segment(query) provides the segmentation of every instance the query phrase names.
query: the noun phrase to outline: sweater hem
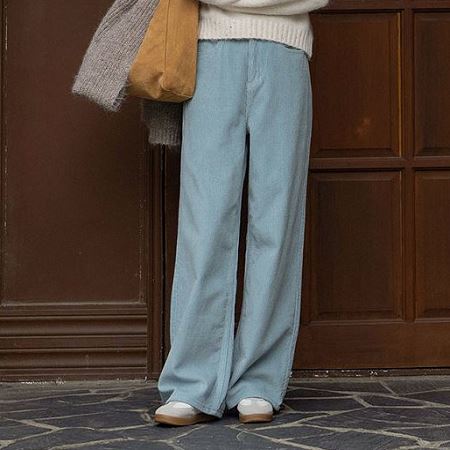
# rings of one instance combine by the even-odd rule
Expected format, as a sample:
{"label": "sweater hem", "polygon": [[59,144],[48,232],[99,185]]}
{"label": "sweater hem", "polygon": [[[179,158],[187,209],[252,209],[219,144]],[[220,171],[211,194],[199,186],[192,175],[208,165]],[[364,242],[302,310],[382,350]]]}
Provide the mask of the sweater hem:
{"label": "sweater hem", "polygon": [[282,43],[305,51],[310,60],[312,56],[313,44],[313,33],[310,26],[297,25],[293,26],[292,23],[283,23],[283,22],[243,18],[236,20],[216,20],[212,18],[204,17],[199,21],[198,39],[243,39],[245,38],[264,39]]}

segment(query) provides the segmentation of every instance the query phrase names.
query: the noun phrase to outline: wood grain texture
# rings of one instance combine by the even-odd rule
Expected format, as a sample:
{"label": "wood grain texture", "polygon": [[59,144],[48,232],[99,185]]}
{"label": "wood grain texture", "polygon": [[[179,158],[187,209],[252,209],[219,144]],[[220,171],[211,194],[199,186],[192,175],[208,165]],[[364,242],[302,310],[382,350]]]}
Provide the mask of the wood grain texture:
{"label": "wood grain texture", "polygon": [[94,104],[71,94],[70,86],[93,31],[110,4],[109,0],[90,1],[4,0],[2,4],[2,150],[1,154],[2,224],[1,244],[2,270],[0,306],[0,379],[34,379],[109,376],[143,377],[160,365],[160,318],[158,314],[161,285],[161,239],[160,184],[153,184],[152,171],[158,172],[160,168],[146,142],[146,129],[140,121],[138,100],[130,98],[119,113],[107,113]]}
{"label": "wood grain texture", "polygon": [[345,369],[442,368],[450,366],[450,285],[447,278],[450,268],[449,213],[450,208],[449,159],[450,137],[448,125],[450,74],[450,5],[448,1],[394,0],[381,2],[336,1],[328,8],[311,15],[316,32],[316,52],[311,65],[315,111],[312,156],[310,163],[307,236],[302,300],[302,320],[295,362],[295,369]]}

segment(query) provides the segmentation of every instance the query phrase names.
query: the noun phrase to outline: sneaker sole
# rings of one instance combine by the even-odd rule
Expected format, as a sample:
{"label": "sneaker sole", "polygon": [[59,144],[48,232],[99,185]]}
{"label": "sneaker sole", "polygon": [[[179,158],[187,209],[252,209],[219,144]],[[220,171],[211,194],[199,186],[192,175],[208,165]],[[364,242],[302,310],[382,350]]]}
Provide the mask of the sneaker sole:
{"label": "sneaker sole", "polygon": [[153,420],[158,423],[172,425],[182,426],[195,424],[201,422],[213,421],[217,417],[203,413],[200,413],[190,417],[180,417],[172,416],[164,414],[155,414]]}
{"label": "sneaker sole", "polygon": [[271,414],[249,414],[247,415],[239,414],[239,421],[243,423],[250,423],[265,422],[269,422],[273,420],[273,415]]}

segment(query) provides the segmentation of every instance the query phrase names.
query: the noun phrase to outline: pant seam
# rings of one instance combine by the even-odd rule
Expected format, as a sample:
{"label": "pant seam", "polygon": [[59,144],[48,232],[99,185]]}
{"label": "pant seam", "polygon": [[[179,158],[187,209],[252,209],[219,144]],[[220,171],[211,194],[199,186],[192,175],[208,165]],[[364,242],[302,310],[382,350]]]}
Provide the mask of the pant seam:
{"label": "pant seam", "polygon": [[[249,264],[249,257],[248,234],[248,229],[247,227],[246,244],[246,252],[247,254],[245,259],[244,276],[245,278],[248,270],[247,268]],[[242,205],[242,199],[243,185],[245,176],[246,166],[245,162],[243,169],[242,177],[241,178],[242,182],[241,184],[240,205]],[[241,318],[247,312],[245,294],[244,290],[244,296],[242,304],[241,313]],[[241,324],[240,319],[238,325],[236,332],[237,336],[240,336]],[[244,146],[245,151],[248,151],[247,147]],[[245,161],[247,161],[246,156],[245,154]],[[240,380],[236,380],[235,384],[236,383]],[[238,239],[239,237],[239,230],[238,232]],[[239,241],[236,246],[238,247]],[[238,253],[238,248],[236,250]],[[225,398],[226,401],[227,394]],[[237,228],[240,230],[240,227]],[[233,282],[236,283],[236,280]],[[245,282],[244,285],[245,287]],[[231,380],[231,375],[230,378]]]}
{"label": "pant seam", "polygon": [[[300,203],[300,234],[299,245],[300,247],[297,252],[297,266],[299,270],[299,281],[297,284],[295,299],[295,306],[292,325],[291,337],[287,362],[285,369],[285,376],[279,398],[279,402],[282,402],[288,386],[294,358],[295,347],[298,335],[300,316],[301,301],[302,269],[303,263],[302,265],[304,242],[305,203]],[[307,172],[301,184],[302,193],[299,196],[299,202],[306,202]]]}
{"label": "pant seam", "polygon": [[[230,340],[230,336],[233,336],[232,329],[233,331],[233,315],[229,316],[234,310],[234,299],[233,297],[236,290],[236,264],[233,263],[227,280],[227,285],[229,288],[227,294],[226,310],[225,314],[226,328],[224,331],[222,338],[222,349],[220,358],[224,357],[223,362],[221,365],[222,371],[221,369],[220,389],[214,399],[220,402],[218,408],[219,410],[223,402],[222,398],[227,382],[227,375],[229,371],[228,363],[230,348],[233,344]],[[233,261],[237,261],[239,241],[240,221],[239,215],[240,207],[238,213],[238,225],[236,228],[236,235],[234,249],[234,257]],[[239,198],[242,200],[242,189]]]}
{"label": "pant seam", "polygon": [[172,298],[173,303],[173,307],[172,309],[173,313],[173,317],[171,321],[173,330],[172,328],[171,339],[173,343],[175,334],[176,326],[176,315],[175,311],[177,306],[178,296],[178,274],[175,278],[174,282],[175,286],[173,287],[174,291]]}
{"label": "pant seam", "polygon": [[[181,232],[182,228],[181,225],[182,215],[184,208],[183,202],[181,196],[185,190],[180,190],[183,185],[183,181],[181,178],[184,170],[180,170],[180,183],[178,219],[177,230],[176,257],[175,261],[176,265],[174,269],[173,278],[174,276],[172,289],[175,289],[172,297],[173,305],[172,309],[173,313],[173,318],[169,319],[172,325],[173,332],[171,333],[172,339],[175,335],[177,314],[176,315],[176,310],[178,306],[179,282],[179,278],[182,266],[182,257]],[[185,122],[185,105],[183,105],[183,111],[182,109],[183,119],[183,130],[186,125]],[[183,162],[183,149],[181,149],[180,164]],[[175,272],[175,268],[177,269]]]}
{"label": "pant seam", "polygon": [[247,132],[248,130],[248,103],[249,103],[248,99],[249,95],[248,80],[250,68],[250,63],[249,59],[250,53],[250,42],[247,38],[247,46],[246,44],[247,50],[247,59],[246,57],[247,63],[247,77],[245,85],[246,85],[245,94],[245,126]]}
{"label": "pant seam", "polygon": [[279,397],[279,403],[282,403],[287,387],[289,383],[290,373],[292,369],[293,358],[295,349],[296,340],[295,338],[297,334],[298,326],[298,320],[299,302],[300,304],[299,297],[300,290],[301,289],[297,288],[295,298],[295,305],[292,324],[291,327],[291,338],[289,346],[288,359],[287,357],[286,365],[284,371],[285,374]]}
{"label": "pant seam", "polygon": [[[297,253],[298,257],[298,266],[300,274],[299,282],[297,285],[294,318],[291,340],[289,358],[288,364],[286,368],[285,377],[282,390],[280,393],[280,402],[282,402],[288,386],[290,374],[294,358],[295,347],[300,326],[301,304],[302,269],[303,265],[303,256],[305,232],[306,207],[307,193],[308,167],[310,146],[309,137],[306,154],[305,159],[305,168],[301,185],[301,194],[299,198],[301,212],[300,223],[300,248]],[[309,136],[311,135],[311,129],[309,129]]]}
{"label": "pant seam", "polygon": [[[220,401],[219,406],[216,408],[218,409],[222,403],[221,397],[223,393],[226,377],[226,368],[228,356],[229,349],[229,345],[228,341],[229,337],[229,324],[225,323],[221,339],[221,344],[222,346],[219,359],[220,367],[218,373],[220,376],[218,382],[217,393],[214,397],[214,401]],[[229,290],[226,299],[227,299],[226,303],[225,320],[226,321],[229,315],[230,303],[230,293]]]}

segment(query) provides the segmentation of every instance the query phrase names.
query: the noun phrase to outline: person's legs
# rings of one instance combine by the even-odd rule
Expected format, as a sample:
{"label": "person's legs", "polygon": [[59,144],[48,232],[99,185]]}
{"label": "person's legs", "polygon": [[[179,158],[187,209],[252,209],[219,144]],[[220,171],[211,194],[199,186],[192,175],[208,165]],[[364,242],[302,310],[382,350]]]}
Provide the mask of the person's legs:
{"label": "person's legs", "polygon": [[198,57],[196,89],[193,98],[185,102],[183,112],[183,128],[181,156],[179,215],[175,267],[171,298],[170,337],[171,347],[158,381],[158,388],[163,402],[176,400],[188,403],[206,413],[221,417],[225,408],[225,397],[230,374],[233,345],[235,294],[242,187],[246,166],[246,151],[245,92],[247,72],[247,49],[245,41],[234,42],[230,47],[228,40],[200,40],[198,44]]}
{"label": "person's legs", "polygon": [[287,47],[280,43],[262,40],[251,40],[250,44],[247,112],[250,137],[248,222],[243,305],[234,346],[231,376],[226,401],[227,408],[234,407],[243,397],[261,397],[272,403],[275,410],[279,410],[287,388],[298,333],[300,314],[300,301],[307,179],[311,130],[312,108],[311,87],[307,57],[302,50]]}

